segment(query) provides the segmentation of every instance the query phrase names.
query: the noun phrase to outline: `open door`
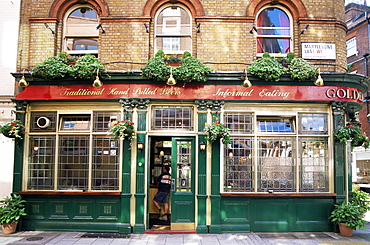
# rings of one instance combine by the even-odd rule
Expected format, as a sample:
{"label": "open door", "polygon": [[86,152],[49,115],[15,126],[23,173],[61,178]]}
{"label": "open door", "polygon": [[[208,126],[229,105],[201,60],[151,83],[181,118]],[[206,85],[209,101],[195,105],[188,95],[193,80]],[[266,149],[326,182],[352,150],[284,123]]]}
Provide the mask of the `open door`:
{"label": "open door", "polygon": [[172,137],[172,143],[171,178],[171,230],[195,230],[195,183],[194,172],[195,156],[194,137]]}
{"label": "open door", "polygon": [[[194,137],[152,136],[149,141],[151,146],[150,181],[149,210],[149,228],[154,231],[173,230],[195,230],[195,206],[194,202],[195,198],[194,192],[195,188],[194,179],[195,174],[194,171],[195,154]],[[159,220],[160,216],[158,210],[152,202],[153,197],[157,192],[156,181],[157,177],[161,174],[163,165],[169,165],[171,176],[171,191],[169,199],[169,211],[168,220]]]}

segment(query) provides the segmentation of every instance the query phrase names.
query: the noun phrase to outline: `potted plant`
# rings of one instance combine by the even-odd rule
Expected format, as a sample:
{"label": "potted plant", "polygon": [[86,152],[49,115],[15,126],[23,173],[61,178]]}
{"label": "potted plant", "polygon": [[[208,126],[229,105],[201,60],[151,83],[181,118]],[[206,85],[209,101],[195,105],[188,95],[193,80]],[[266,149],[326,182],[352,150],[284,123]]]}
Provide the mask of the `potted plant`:
{"label": "potted plant", "polygon": [[339,225],[340,234],[343,236],[352,236],[353,230],[362,228],[366,228],[364,224],[367,222],[363,219],[364,216],[360,211],[358,207],[351,202],[347,204],[343,202],[342,204],[336,205],[329,218],[334,223]]}
{"label": "potted plant", "polygon": [[114,121],[109,125],[111,125],[110,129],[110,133],[113,135],[114,139],[126,139],[130,140],[134,138],[135,136],[134,123],[128,120],[124,119],[123,121]]}
{"label": "potted plant", "polygon": [[212,126],[206,127],[207,138],[205,139],[211,143],[212,143],[217,140],[222,139],[222,143],[225,144],[231,144],[230,134],[229,133],[229,129],[221,123],[220,122],[216,122],[211,125]]}
{"label": "potted plant", "polygon": [[0,133],[9,138],[14,138],[18,140],[19,140],[23,139],[23,135],[26,134],[24,125],[20,121],[16,120],[13,121],[8,123],[0,127]]}
{"label": "potted plant", "polygon": [[357,126],[353,126],[349,124],[348,124],[344,127],[340,127],[335,130],[334,133],[335,140],[339,141],[341,143],[345,143],[349,140],[351,140],[351,147],[352,149],[357,146],[362,146],[367,149],[368,148],[370,144],[370,140],[362,130],[361,128]]}
{"label": "potted plant", "polygon": [[13,193],[9,195],[11,196],[6,197],[2,200],[0,202],[0,224],[2,225],[3,233],[5,234],[9,234],[14,233],[17,225],[21,217],[26,215],[25,211],[25,207],[24,203],[27,201],[21,199],[21,196],[14,193]]}

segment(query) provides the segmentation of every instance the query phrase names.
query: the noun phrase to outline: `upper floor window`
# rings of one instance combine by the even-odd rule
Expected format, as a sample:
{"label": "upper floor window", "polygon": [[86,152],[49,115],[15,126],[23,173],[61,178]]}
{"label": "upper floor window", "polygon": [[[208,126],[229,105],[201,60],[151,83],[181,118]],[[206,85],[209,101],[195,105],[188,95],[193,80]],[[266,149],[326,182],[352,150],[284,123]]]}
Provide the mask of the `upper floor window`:
{"label": "upper floor window", "polygon": [[357,55],[358,54],[357,49],[356,41],[356,37],[350,39],[346,41],[347,49],[347,57],[349,57],[353,55]]}
{"label": "upper floor window", "polygon": [[155,53],[159,50],[163,50],[165,54],[181,54],[185,51],[191,51],[192,42],[191,39],[191,17],[189,12],[183,8],[178,6],[170,6],[172,7],[167,7],[161,10],[157,14],[155,21]]}
{"label": "upper floor window", "polygon": [[269,7],[260,11],[257,17],[257,53],[261,55],[266,52],[273,54],[285,54],[291,52],[292,40],[292,32],[291,25],[292,27],[291,19],[287,12],[279,8],[273,7]]}
{"label": "upper floor window", "polygon": [[64,41],[64,50],[71,54],[84,54],[88,53],[93,54],[98,54],[98,44],[99,30],[96,28],[99,24],[98,18],[96,12],[92,9],[86,6],[81,6],[77,8],[70,11],[66,16],[65,20]]}

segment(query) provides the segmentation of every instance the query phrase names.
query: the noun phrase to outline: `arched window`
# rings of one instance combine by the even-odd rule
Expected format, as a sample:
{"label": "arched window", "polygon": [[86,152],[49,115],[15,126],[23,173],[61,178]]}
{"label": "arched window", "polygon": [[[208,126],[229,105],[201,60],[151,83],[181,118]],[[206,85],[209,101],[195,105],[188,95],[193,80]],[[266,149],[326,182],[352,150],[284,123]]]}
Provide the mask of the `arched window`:
{"label": "arched window", "polygon": [[167,54],[181,54],[185,51],[191,51],[192,45],[191,35],[192,31],[191,25],[192,26],[191,16],[189,12],[183,8],[179,6],[171,6],[160,9],[156,16],[155,21],[155,53],[159,50],[163,50]]}
{"label": "arched window", "polygon": [[97,15],[94,10],[87,6],[79,6],[75,8],[68,12],[65,18],[64,39],[64,43],[63,50],[68,52],[70,54],[84,54],[88,53],[93,54],[98,54],[98,43],[99,31],[97,27],[99,23]]}
{"label": "arched window", "polygon": [[273,54],[279,54],[277,53],[285,54],[291,52],[292,42],[292,26],[291,17],[283,9],[275,7],[268,7],[261,10],[257,16],[257,54],[261,55],[266,52]]}

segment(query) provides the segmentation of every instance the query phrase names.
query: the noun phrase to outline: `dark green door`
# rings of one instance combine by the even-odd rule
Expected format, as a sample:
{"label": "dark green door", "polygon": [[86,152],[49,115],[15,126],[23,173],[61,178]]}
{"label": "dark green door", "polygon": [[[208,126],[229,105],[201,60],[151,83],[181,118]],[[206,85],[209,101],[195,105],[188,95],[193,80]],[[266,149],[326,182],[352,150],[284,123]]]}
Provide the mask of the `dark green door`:
{"label": "dark green door", "polygon": [[172,177],[171,186],[171,230],[195,230],[195,206],[194,202],[195,198],[194,192],[195,188],[195,172],[195,152],[194,137],[172,137],[172,146],[171,179]]}

